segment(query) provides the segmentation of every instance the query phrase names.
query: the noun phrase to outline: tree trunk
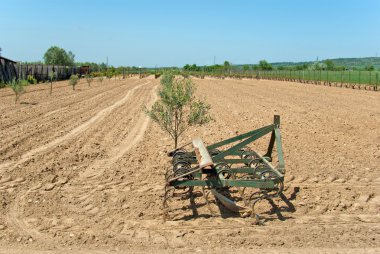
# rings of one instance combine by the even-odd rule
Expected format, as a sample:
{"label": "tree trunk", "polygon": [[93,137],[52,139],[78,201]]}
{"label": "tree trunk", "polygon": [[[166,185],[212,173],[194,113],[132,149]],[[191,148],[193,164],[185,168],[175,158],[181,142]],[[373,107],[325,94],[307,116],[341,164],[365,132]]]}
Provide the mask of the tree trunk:
{"label": "tree trunk", "polygon": [[178,143],[178,136],[175,136],[174,141],[174,147],[175,145],[174,149],[177,149]]}

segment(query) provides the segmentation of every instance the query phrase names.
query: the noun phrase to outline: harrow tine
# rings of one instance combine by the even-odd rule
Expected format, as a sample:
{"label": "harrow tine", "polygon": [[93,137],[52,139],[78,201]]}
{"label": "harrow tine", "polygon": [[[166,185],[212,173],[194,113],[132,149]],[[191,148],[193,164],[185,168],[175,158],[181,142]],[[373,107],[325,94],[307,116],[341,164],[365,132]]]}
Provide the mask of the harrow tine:
{"label": "harrow tine", "polygon": [[214,189],[211,189],[211,192],[224,206],[232,211],[241,213],[245,213],[249,211],[250,210],[248,207],[242,206],[231,200],[226,197],[218,192]]}
{"label": "harrow tine", "polygon": [[215,217],[216,215],[216,213],[212,210],[209,199],[208,197],[211,192],[206,190],[206,188],[204,187],[202,187],[202,191],[203,197],[205,200],[207,206],[212,216]]}

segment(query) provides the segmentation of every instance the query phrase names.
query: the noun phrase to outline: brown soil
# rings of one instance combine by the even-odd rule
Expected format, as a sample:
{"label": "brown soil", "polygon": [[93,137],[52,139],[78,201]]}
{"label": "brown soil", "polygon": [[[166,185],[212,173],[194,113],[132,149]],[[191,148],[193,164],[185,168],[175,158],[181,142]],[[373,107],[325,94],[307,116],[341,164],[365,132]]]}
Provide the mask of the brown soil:
{"label": "brown soil", "polygon": [[[261,248],[268,253],[293,251],[297,253],[314,252],[355,253],[360,251],[379,252],[380,214],[380,93],[265,80],[194,80],[198,85],[198,94],[211,104],[214,121],[206,126],[194,128],[183,137],[184,143],[199,135],[207,144],[273,123],[273,114],[281,115],[281,127],[286,166],[285,193],[297,210],[284,212],[285,220],[269,220],[262,226],[254,225],[251,218],[244,218],[230,214],[212,218],[201,197],[194,199],[197,209],[191,209],[190,201],[179,202],[180,210],[175,212],[175,220],[162,222],[162,202],[165,168],[169,165],[166,155],[173,143],[155,124],[151,124],[142,111],[142,105],[149,105],[155,100],[158,81],[149,77],[140,79],[93,81],[91,88],[82,80],[74,92],[64,81],[54,84],[53,95],[49,96],[49,85],[36,85],[27,88],[28,92],[22,95],[20,104],[15,105],[12,90],[0,89],[0,253],[38,253],[42,250],[61,252],[72,250],[80,253],[130,250],[134,252],[165,252],[174,250],[184,252],[209,252],[232,251],[247,252],[251,249]],[[256,143],[255,150],[264,151],[266,139]]]}

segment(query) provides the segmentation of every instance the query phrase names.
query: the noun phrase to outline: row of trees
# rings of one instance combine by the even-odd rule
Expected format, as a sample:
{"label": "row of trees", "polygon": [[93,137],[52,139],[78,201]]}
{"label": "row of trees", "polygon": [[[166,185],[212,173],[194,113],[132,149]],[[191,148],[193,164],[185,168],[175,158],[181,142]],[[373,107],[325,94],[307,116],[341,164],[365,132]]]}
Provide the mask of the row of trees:
{"label": "row of trees", "polygon": [[[183,68],[183,70],[188,71],[199,71],[212,72],[225,71],[229,71],[237,69],[238,68],[234,66],[229,63],[229,61],[224,61],[224,64],[222,65],[217,64],[209,66],[198,66],[195,64],[191,64],[193,65],[186,64]],[[252,70],[272,70],[273,66],[265,60],[261,60],[257,65],[252,65]],[[243,69],[244,71],[248,71],[251,69],[250,65],[243,65]]]}
{"label": "row of trees", "polygon": [[[331,60],[327,60],[310,64],[305,63],[298,65],[283,65],[276,67],[269,63],[265,60],[260,60],[258,64],[254,65],[249,65],[247,64],[242,66],[242,71],[246,72],[250,70],[275,70],[273,69],[282,70],[321,70],[338,71],[349,70],[349,69],[356,70],[360,70],[354,67],[350,68],[343,66],[338,66]],[[208,66],[198,66],[195,64],[191,65],[187,64],[183,67],[183,70],[188,71],[198,71],[213,72],[224,71],[237,70],[241,70],[241,66],[232,66],[228,61],[224,61],[224,65],[217,65],[219,64]],[[364,68],[364,70],[369,71],[374,71],[375,69],[373,65],[369,65]]]}

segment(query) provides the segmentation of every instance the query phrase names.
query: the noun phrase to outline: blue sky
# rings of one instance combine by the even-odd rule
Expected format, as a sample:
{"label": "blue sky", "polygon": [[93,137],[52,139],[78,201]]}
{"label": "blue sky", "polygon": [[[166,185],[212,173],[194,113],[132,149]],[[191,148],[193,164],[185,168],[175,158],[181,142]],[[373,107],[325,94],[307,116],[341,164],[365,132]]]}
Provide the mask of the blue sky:
{"label": "blue sky", "polygon": [[256,1],[252,0],[190,0],[185,1],[163,0],[136,0],[132,1],[110,0],[77,0],[0,0],[0,22],[1,26],[0,41],[3,56],[20,61],[31,61],[42,60],[44,53],[52,44],[74,52],[77,61],[105,62],[108,55],[110,65],[161,66],[182,66],[187,63],[201,65],[213,64],[215,55],[217,64],[227,60],[234,64],[257,63],[261,58],[271,62],[288,61],[300,61],[344,57],[360,57],[380,55],[380,0],[265,0]]}

